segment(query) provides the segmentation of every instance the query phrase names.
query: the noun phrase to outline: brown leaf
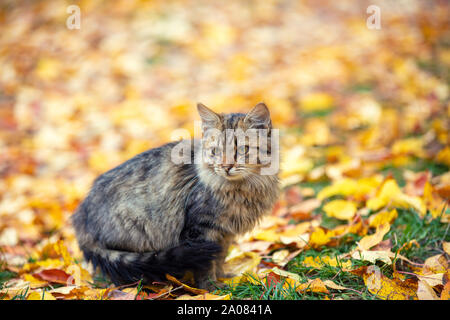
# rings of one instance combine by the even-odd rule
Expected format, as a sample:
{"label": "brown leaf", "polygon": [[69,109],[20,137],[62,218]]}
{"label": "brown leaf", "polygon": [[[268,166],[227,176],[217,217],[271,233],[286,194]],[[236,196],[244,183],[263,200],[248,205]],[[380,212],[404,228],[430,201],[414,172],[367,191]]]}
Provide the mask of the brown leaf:
{"label": "brown leaf", "polygon": [[173,283],[179,286],[182,286],[185,290],[195,294],[198,295],[207,293],[209,291],[202,289],[194,288],[187,285],[183,283],[174,277],[168,274],[166,274],[166,278]]}
{"label": "brown leaf", "polygon": [[70,277],[71,276],[62,270],[56,269],[48,269],[42,271],[38,273],[34,273],[33,276],[39,279],[54,283],[66,284],[69,285],[73,283],[68,283],[68,281]]}

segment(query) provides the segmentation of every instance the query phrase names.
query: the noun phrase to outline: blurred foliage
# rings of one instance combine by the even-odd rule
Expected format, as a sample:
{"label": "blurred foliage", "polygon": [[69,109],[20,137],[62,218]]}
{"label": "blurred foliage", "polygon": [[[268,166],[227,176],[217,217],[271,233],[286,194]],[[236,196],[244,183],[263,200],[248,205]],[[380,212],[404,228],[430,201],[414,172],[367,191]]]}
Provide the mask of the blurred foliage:
{"label": "blurred foliage", "polygon": [[[203,299],[226,298],[230,295],[215,296],[186,288],[172,293],[177,283],[147,289],[155,293],[144,293],[139,285],[123,290],[107,288],[108,282],[93,280],[82,260],[69,219],[96,176],[145,150],[170,141],[175,128],[184,128],[193,133],[193,121],[198,119],[194,104],[201,102],[220,112],[246,111],[262,100],[269,106],[275,126],[282,129],[282,179],[285,190],[271,217],[251,235],[246,235],[228,258],[241,271],[257,270],[282,289],[296,284],[299,289],[286,293],[290,298],[306,298],[305,292],[317,292],[319,298],[330,298],[329,290],[344,290],[350,284],[345,279],[362,278],[356,289],[368,288],[356,297],[364,298],[377,293],[370,282],[373,277],[356,253],[363,251],[369,261],[382,261],[391,267],[388,276],[376,275],[397,298],[449,297],[448,267],[440,256],[428,261],[427,250],[408,250],[405,259],[424,264],[404,270],[421,275],[430,273],[435,281],[426,281],[419,276],[405,285],[389,263],[393,258],[391,251],[416,239],[422,247],[441,251],[449,240],[445,229],[449,222],[448,201],[450,193],[450,135],[449,71],[450,61],[449,3],[445,1],[288,1],[265,0],[261,1],[76,1],[81,10],[81,29],[69,30],[66,25],[68,1],[7,1],[0,2],[0,231],[2,297],[35,299],[74,298],[174,298],[182,291]],[[361,268],[351,272],[348,265],[338,278],[340,285],[316,279],[301,279],[281,269],[291,260],[298,264],[289,269],[305,277],[304,271],[320,267],[320,262],[295,258],[296,250],[322,251],[335,250]],[[403,225],[410,235],[381,253],[358,247],[357,242],[367,236],[379,234],[382,223],[391,224],[396,218],[403,222],[387,235],[395,236]],[[372,3],[381,8],[381,30],[371,30],[366,27],[366,9]],[[267,283],[258,284],[251,297],[272,297]],[[428,239],[417,231],[433,220]],[[328,269],[317,273],[324,279],[331,276]],[[406,218],[407,210],[413,210],[417,219]],[[271,254],[273,259],[268,262],[259,256]],[[385,289],[378,297],[390,298]]]}

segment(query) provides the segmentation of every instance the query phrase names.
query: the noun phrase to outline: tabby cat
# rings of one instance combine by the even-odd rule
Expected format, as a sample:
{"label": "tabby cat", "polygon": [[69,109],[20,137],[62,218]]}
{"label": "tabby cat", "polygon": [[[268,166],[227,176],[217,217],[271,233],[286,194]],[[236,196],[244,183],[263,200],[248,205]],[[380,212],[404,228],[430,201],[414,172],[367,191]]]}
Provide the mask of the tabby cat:
{"label": "tabby cat", "polygon": [[[202,120],[202,138],[169,143],[142,153],[98,177],[87,196],[77,209],[72,219],[79,245],[87,261],[92,262],[95,270],[97,266],[117,285],[135,282],[141,279],[148,283],[165,279],[165,273],[180,277],[187,271],[192,271],[197,287],[209,289],[216,284],[216,279],[224,276],[223,264],[229,246],[235,237],[252,230],[265,213],[269,213],[279,194],[279,182],[277,174],[261,175],[261,169],[270,165],[257,159],[256,163],[242,163],[238,157],[248,158],[251,149],[259,150],[259,145],[249,145],[249,138],[244,139],[244,145],[237,146],[236,138],[227,144],[224,138],[226,129],[237,130],[262,129],[270,135],[273,130],[269,111],[265,103],[259,103],[247,114],[238,113],[218,114],[201,104],[196,107]],[[200,161],[181,163],[172,162],[173,150],[181,145],[191,147],[190,155],[191,161],[199,153],[203,155]],[[229,151],[231,145],[234,155],[230,161],[216,161],[224,158],[225,150]],[[264,151],[270,156],[272,151],[270,142]],[[213,129],[224,136],[206,134]]]}

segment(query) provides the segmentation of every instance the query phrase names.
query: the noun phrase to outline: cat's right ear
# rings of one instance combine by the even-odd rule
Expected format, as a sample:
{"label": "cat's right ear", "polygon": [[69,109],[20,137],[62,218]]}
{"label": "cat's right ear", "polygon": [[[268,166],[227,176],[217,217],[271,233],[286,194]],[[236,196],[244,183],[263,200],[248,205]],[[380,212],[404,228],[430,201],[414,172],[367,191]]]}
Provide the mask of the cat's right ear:
{"label": "cat's right ear", "polygon": [[203,127],[213,128],[215,127],[220,123],[221,119],[219,115],[204,105],[198,102],[197,106],[198,112],[202,120]]}

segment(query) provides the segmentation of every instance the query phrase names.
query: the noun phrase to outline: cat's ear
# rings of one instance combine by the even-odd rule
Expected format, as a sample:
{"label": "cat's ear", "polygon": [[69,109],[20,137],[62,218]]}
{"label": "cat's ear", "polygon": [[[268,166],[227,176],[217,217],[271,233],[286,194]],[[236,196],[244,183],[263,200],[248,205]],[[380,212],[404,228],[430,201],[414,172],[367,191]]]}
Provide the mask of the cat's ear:
{"label": "cat's ear", "polygon": [[201,103],[197,103],[197,109],[202,121],[204,127],[215,127],[220,123],[221,119],[219,115]]}
{"label": "cat's ear", "polygon": [[263,103],[259,103],[249,112],[248,112],[244,119],[244,123],[246,123],[249,127],[250,128],[257,128],[255,129],[264,128],[271,128],[271,122],[270,113],[267,106]]}

